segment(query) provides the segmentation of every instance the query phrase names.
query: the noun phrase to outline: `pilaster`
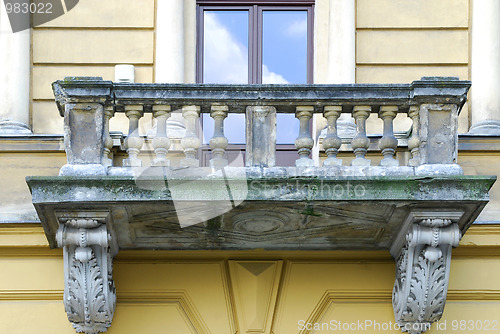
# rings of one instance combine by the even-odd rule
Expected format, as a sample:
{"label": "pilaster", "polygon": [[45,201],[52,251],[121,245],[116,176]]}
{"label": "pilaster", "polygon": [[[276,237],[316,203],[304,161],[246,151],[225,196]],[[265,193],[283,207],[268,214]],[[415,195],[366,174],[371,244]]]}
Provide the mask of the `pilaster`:
{"label": "pilaster", "polygon": [[5,8],[2,3],[0,10],[0,119],[0,135],[28,135],[33,133],[29,127],[30,121],[30,60],[31,33],[30,29],[13,33],[9,24],[9,19],[6,13]]}
{"label": "pilaster", "polygon": [[469,133],[473,134],[494,135],[500,135],[500,95],[498,92],[500,85],[500,2],[497,0],[473,0],[472,5],[472,40],[471,63],[471,77],[473,84],[471,95],[472,124]]}

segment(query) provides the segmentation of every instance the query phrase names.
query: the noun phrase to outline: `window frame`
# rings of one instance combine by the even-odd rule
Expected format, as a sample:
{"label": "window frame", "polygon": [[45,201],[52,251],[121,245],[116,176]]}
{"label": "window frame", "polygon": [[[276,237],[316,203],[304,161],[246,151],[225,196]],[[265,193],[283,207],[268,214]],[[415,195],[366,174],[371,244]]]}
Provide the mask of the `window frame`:
{"label": "window frame", "polygon": [[313,77],[314,43],[314,0],[298,0],[294,1],[286,0],[262,0],[258,1],[242,0],[236,1],[206,0],[198,0],[196,11],[197,18],[196,37],[197,41],[196,46],[196,83],[203,83],[204,29],[204,12],[212,10],[227,11],[248,11],[248,84],[262,84],[263,36],[263,11],[307,11],[307,40],[306,83],[312,84],[314,79]]}
{"label": "window frame", "polygon": [[[306,84],[310,84],[314,83],[314,20],[315,0],[219,0],[197,0],[196,7],[196,83],[203,83],[204,29],[204,11],[212,10],[231,11],[239,10],[248,11],[248,84],[255,84],[262,83],[263,13],[264,10],[280,11],[288,10],[303,11],[307,11],[307,69]],[[276,143],[276,166],[293,166],[296,158],[296,149],[294,143]],[[203,138],[200,138],[202,142],[199,151],[202,166],[208,166],[208,162],[210,158],[210,149],[208,143],[204,142]],[[230,143],[225,151],[238,152],[244,152],[244,148],[246,144],[238,144]],[[204,118],[200,117],[201,125]]]}

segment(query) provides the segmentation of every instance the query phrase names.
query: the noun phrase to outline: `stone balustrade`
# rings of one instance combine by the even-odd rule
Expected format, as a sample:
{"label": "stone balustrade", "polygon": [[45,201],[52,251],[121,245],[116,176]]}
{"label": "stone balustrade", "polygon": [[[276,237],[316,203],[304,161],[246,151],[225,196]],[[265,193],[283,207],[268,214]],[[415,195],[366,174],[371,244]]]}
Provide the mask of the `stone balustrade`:
{"label": "stone balustrade", "polygon": [[[229,113],[244,113],[246,117],[246,166],[274,167],[276,163],[276,113],[295,113],[299,135],[295,141],[297,152],[296,168],[314,167],[316,159],[310,156],[316,141],[310,132],[313,115],[322,114],[327,120],[327,132],[322,144],[327,157],[318,167],[329,169],[364,168],[374,164],[366,156],[371,143],[365,122],[372,113],[377,114],[383,124],[383,136],[377,141],[381,159],[378,171],[382,173],[382,169],[415,174],[433,172],[461,173],[457,164],[457,118],[471,83],[454,78],[425,77],[410,84],[344,85],[212,85],[190,84],[133,84],[115,83],[94,77],[70,77],[52,84],[61,115],[65,117],[65,140],[68,162],[61,170],[61,175],[122,175],[126,168],[146,167],[140,157],[145,141],[138,131],[139,119],[150,112],[157,123],[152,143],[154,154],[151,165],[169,167],[168,154],[171,143],[166,123],[172,113],[182,113],[186,130],[181,142],[185,157],[179,162],[182,167],[199,167],[200,130],[198,124],[201,113],[208,113],[214,120],[214,134],[209,142],[212,158],[209,163],[211,167],[220,168],[227,166],[228,161],[225,155],[228,141],[224,133],[224,122]],[[113,166],[111,156],[112,143],[109,122],[116,113],[124,113],[129,122],[129,129],[123,144],[127,157],[120,166]],[[399,145],[392,126],[398,113],[408,114],[414,124],[406,145]],[[343,112],[352,115],[356,124],[356,134],[352,140],[341,140],[338,135],[337,120]],[[352,149],[353,157],[350,166],[337,157],[342,144]],[[409,151],[404,159],[395,159],[396,149]]]}

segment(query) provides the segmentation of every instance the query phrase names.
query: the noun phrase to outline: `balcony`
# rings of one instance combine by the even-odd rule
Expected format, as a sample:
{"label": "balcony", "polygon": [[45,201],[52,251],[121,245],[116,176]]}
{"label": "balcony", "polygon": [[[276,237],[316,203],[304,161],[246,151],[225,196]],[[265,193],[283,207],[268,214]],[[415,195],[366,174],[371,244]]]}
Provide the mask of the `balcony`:
{"label": "balcony", "polygon": [[[69,319],[77,330],[92,333],[103,331],[111,324],[115,300],[111,262],[119,249],[206,250],[388,250],[396,261],[396,275],[393,296],[395,319],[402,327],[409,328],[418,323],[430,324],[441,317],[446,297],[451,251],[488,202],[488,192],[496,178],[489,176],[465,176],[457,162],[458,144],[457,119],[471,83],[451,78],[423,78],[410,84],[369,85],[245,85],[149,84],[124,84],[86,77],[65,79],[52,84],[56,101],[65,123],[65,146],[68,162],[57,177],[31,177],[27,179],[35,206],[51,246],[64,248],[65,274],[65,306]],[[276,166],[276,126],[278,113],[295,114],[300,132],[295,142],[297,157],[294,167]],[[246,119],[246,146],[241,159],[227,159],[228,141],[224,134],[224,121],[230,113],[244,114]],[[206,167],[200,167],[200,139],[198,121],[204,112],[214,119],[214,134],[209,142],[211,157]],[[339,137],[338,119],[344,114],[352,115],[356,125],[354,138]],[[320,145],[311,134],[310,125],[314,115],[322,115],[327,121],[326,133]],[[397,114],[407,114],[413,124],[409,135],[396,137],[393,126]],[[128,121],[128,135],[124,136],[110,130],[110,121],[116,114],[124,114]],[[182,117],[185,128],[182,138],[172,138],[166,121],[173,116]],[[139,120],[150,113],[157,123],[148,137],[139,135]],[[366,133],[366,120],[374,112],[383,125],[383,135]],[[90,309],[78,307],[92,300],[98,305]],[[375,154],[381,155],[377,166],[369,158]],[[92,280],[81,279],[86,272],[92,272]],[[351,154],[350,164],[338,158]],[[117,154],[127,154],[120,164]],[[422,331],[407,329],[411,334]]]}

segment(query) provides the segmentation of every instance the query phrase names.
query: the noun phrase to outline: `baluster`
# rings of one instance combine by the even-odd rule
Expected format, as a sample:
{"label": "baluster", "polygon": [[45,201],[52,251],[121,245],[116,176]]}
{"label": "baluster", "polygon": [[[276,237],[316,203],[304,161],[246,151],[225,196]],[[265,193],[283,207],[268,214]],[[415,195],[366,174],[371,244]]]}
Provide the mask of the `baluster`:
{"label": "baluster", "polygon": [[228,145],[228,141],[224,134],[224,120],[227,116],[228,110],[228,105],[211,105],[211,111],[210,115],[214,120],[214,134],[209,142],[212,152],[212,158],[210,161],[210,166],[214,168],[220,168],[224,167],[228,165],[228,160],[224,158],[225,152]]}
{"label": "baluster", "polygon": [[336,166],[342,166],[342,160],[337,158],[338,151],[342,144],[341,140],[337,134],[337,119],[341,116],[342,106],[325,106],[323,114],[327,120],[328,124],[327,129],[327,134],[323,141],[323,146],[327,155],[327,159],[323,162],[323,166],[327,167]]}
{"label": "baluster", "polygon": [[409,110],[408,115],[413,121],[412,130],[411,136],[408,141],[408,148],[410,151],[411,157],[408,163],[409,166],[418,166],[420,157],[419,156],[419,150],[420,144],[419,131],[420,127],[419,122],[419,106],[412,105]]}
{"label": "baluster", "polygon": [[104,154],[102,160],[102,164],[106,167],[112,166],[112,161],[110,153],[113,146],[113,140],[110,135],[109,128],[109,124],[110,120],[114,115],[114,106],[110,105],[105,107],[104,114],[104,131],[103,138],[104,146],[103,151],[104,149]]}
{"label": "baluster", "polygon": [[309,122],[313,115],[314,107],[312,106],[297,106],[296,109],[295,117],[299,119],[300,123],[300,129],[298,138],[295,141],[295,145],[298,151],[299,159],[296,160],[296,167],[305,167],[314,165],[314,161],[308,157],[310,156],[311,150],[314,145],[314,141],[311,136],[309,126]]}
{"label": "baluster", "polygon": [[139,152],[143,145],[143,139],[139,136],[139,132],[138,128],[139,124],[139,120],[143,115],[143,105],[125,105],[125,114],[129,121],[129,133],[125,141],[126,151],[128,155],[128,159],[123,159],[123,167],[142,167],[142,161],[138,157]]}
{"label": "baluster", "polygon": [[196,130],[196,122],[199,117],[200,111],[200,107],[193,105],[182,106],[182,114],[185,119],[186,123],[186,133],[185,137],[181,139],[181,144],[184,149],[185,158],[181,160],[180,165],[186,167],[199,167],[199,161],[196,157],[197,151],[200,146],[200,141],[198,137],[195,132]]}
{"label": "baluster", "polygon": [[370,166],[370,160],[365,158],[368,149],[370,145],[370,141],[366,134],[366,120],[369,116],[371,111],[371,106],[354,106],[353,111],[353,116],[355,120],[357,130],[357,134],[353,139],[351,144],[355,154],[356,158],[351,161],[351,166]]}
{"label": "baluster", "polygon": [[380,106],[379,116],[383,121],[384,125],[384,129],[383,136],[379,142],[379,147],[381,150],[384,157],[380,162],[380,166],[399,166],[399,162],[394,158],[395,150],[397,147],[398,142],[394,135],[393,128],[393,121],[397,114],[398,110],[398,106]]}
{"label": "baluster", "polygon": [[166,158],[166,156],[170,147],[170,141],[167,135],[167,120],[171,115],[171,107],[168,105],[154,105],[152,108],[153,112],[153,116],[156,120],[156,135],[152,142],[154,150],[156,156],[153,161],[153,166],[170,166],[170,160]]}

